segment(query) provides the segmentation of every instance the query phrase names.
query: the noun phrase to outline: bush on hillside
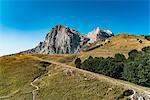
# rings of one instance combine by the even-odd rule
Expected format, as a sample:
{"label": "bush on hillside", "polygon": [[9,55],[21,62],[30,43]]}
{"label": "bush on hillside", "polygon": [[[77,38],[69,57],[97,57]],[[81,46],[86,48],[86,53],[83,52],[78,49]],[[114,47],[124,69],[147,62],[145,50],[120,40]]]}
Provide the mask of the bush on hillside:
{"label": "bush on hillside", "polygon": [[142,51],[146,52],[150,52],[150,46],[142,48]]}
{"label": "bush on hillside", "polygon": [[139,39],[139,43],[142,43],[144,41],[140,40]]}
{"label": "bush on hillside", "polygon": [[129,89],[127,91],[126,89],[123,93],[124,96],[129,96],[135,93],[134,92],[134,91]]}
{"label": "bush on hillside", "polygon": [[77,68],[80,68],[81,64],[81,60],[82,59],[78,58],[75,60],[75,64]]}
{"label": "bush on hillside", "polygon": [[115,55],[115,61],[120,62],[126,60],[125,56],[122,54],[118,54],[120,53],[116,54]]}
{"label": "bush on hillside", "polygon": [[146,39],[150,41],[150,36],[145,36],[145,40]]}
{"label": "bush on hillside", "polygon": [[133,60],[137,57],[139,53],[138,52],[135,48],[134,50],[132,50],[128,53],[129,57],[128,59]]}

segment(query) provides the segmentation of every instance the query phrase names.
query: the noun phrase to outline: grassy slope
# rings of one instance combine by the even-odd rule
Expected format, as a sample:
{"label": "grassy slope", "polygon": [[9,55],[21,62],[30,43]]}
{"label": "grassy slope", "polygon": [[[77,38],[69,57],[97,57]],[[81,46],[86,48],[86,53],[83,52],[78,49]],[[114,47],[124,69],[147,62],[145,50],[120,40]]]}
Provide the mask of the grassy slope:
{"label": "grassy slope", "polygon": [[[91,75],[79,71],[75,71],[75,75],[70,74],[72,75],[67,74],[67,69],[61,66],[51,65],[49,72],[50,76],[45,76],[39,80],[36,84],[40,87],[38,99],[41,100],[41,98],[53,98],[52,100],[68,99],[77,98],[77,100],[80,98],[84,98],[82,100],[86,97],[87,97],[93,100],[95,99],[104,97],[103,99],[109,100],[108,98],[112,98],[110,100],[112,100],[116,97],[118,97],[122,93],[124,89],[128,89],[127,88],[120,84],[113,83],[113,81],[107,81],[112,79],[102,79],[100,80],[93,78],[90,77]],[[30,100],[32,99],[32,93],[33,88],[34,87],[30,86],[30,82],[36,77],[39,76],[39,61],[26,56],[27,55],[22,55],[24,56],[5,57],[1,57],[0,60],[0,81],[0,92],[0,96],[3,96],[13,92],[17,90],[20,90],[10,99],[15,100],[21,100],[25,99]],[[110,56],[114,56],[115,53],[122,53],[127,54],[130,50],[134,49],[138,49],[139,50],[143,47],[148,46],[150,45],[150,41],[145,40],[143,37],[130,36],[126,35],[118,35],[113,38],[110,43],[104,46],[88,52],[83,52],[79,54],[75,55],[65,55],[67,54],[61,55],[33,55],[44,59],[48,59],[67,64],[72,65],[73,65],[73,62],[74,58],[79,57],[83,59],[87,58],[89,55],[96,56],[101,56],[105,57]],[[111,86],[114,90],[109,92],[108,95],[104,95]],[[137,40],[137,38],[141,39],[143,42],[141,45]],[[134,84],[130,84],[133,85],[134,87]],[[129,84],[128,81],[127,84]]]}
{"label": "grassy slope", "polygon": [[[100,99],[107,100],[113,100],[120,96],[125,88],[121,85],[115,84],[106,79],[104,79],[98,80],[93,74],[93,76],[89,74],[81,72],[77,70],[69,68],[65,68],[61,66],[52,65],[50,67],[48,75],[45,76],[35,83],[36,84],[40,87],[40,89],[38,93],[37,100],[45,100],[48,98],[51,100],[102,100]],[[108,90],[112,88],[114,90],[110,91]]]}
{"label": "grassy slope", "polygon": [[[122,53],[127,57],[128,52],[134,49],[141,50],[141,48],[145,47],[146,46],[150,46],[150,41],[146,40],[145,38],[141,36],[137,36],[125,34],[120,34],[115,36],[111,39],[110,43],[108,43],[105,45],[96,49],[86,52],[82,52],[78,54],[62,54],[56,55],[58,54],[45,55],[41,55],[39,54],[33,55],[44,59],[49,59],[60,62],[73,66],[75,66],[74,63],[74,59],[78,57],[82,59],[83,60],[89,57],[89,56],[100,57],[106,57],[110,56],[112,57],[117,53]],[[140,43],[139,43],[139,40],[142,40],[144,42]],[[138,40],[136,39],[140,39]]]}
{"label": "grassy slope", "polygon": [[[82,52],[77,55],[79,57],[82,59],[84,59],[91,55],[92,56],[98,57],[102,56],[104,57],[113,56],[117,53],[122,53],[126,55],[127,57],[128,52],[132,50],[133,49],[142,50],[140,49],[146,46],[150,46],[150,41],[149,41],[145,39],[143,39],[145,38],[141,36],[137,36],[125,34],[120,34],[115,36],[111,39],[110,43],[107,43],[107,44],[103,46],[98,48],[91,51],[86,52]],[[144,42],[140,43],[139,43],[139,40],[142,40]],[[138,40],[136,39],[140,39]]]}
{"label": "grassy slope", "polygon": [[14,92],[14,91],[18,91],[21,95],[22,92],[24,96],[25,94],[25,98],[26,97],[30,96],[28,97],[30,98],[32,94],[31,95],[31,91],[34,89],[30,86],[30,82],[35,78],[42,74],[43,72],[39,70],[40,67],[39,62],[41,62],[37,60],[33,60],[32,58],[24,56],[15,56],[13,57],[1,57],[0,60],[0,91],[0,96],[4,96]]}
{"label": "grassy slope", "polygon": [[76,54],[58,54],[60,55],[56,54],[50,54],[52,55],[44,54],[45,55],[41,54],[43,55],[39,54],[35,54],[31,55],[34,56],[44,59],[48,59],[58,62],[64,63],[68,65],[75,66],[73,62],[76,57],[77,57]]}
{"label": "grassy slope", "polygon": [[[81,100],[88,100],[86,99],[93,100],[97,100],[97,98],[101,98],[105,99],[109,97],[112,100],[120,95],[120,93],[125,89],[121,86],[107,82],[109,80],[97,80],[94,76],[90,75],[89,74],[74,70],[70,68],[65,67],[56,65],[50,65],[48,70],[49,70],[48,74],[42,75],[39,81],[34,84],[37,84],[40,88],[40,89],[37,96],[35,97],[39,100],[45,100],[49,97],[49,100],[76,100],[74,99]],[[0,72],[1,70],[0,77],[1,78],[0,85],[0,96],[8,95],[9,94],[17,90],[19,90],[15,95],[10,98],[6,98],[9,100],[23,100],[27,99],[28,100],[32,100],[32,90],[34,89],[30,84],[38,75],[39,77],[39,60],[36,60],[26,56],[27,55],[22,55],[24,56],[5,57],[1,57],[0,60]],[[108,91],[109,87],[113,89],[113,91]]]}
{"label": "grassy slope", "polygon": [[[106,100],[114,100],[122,94],[124,90],[128,89],[130,86],[129,87],[119,83],[125,83],[122,81],[117,80],[101,75],[95,74],[85,71],[71,67],[69,67],[61,65],[51,64],[48,68],[48,73],[43,74],[37,82],[33,83],[39,87],[38,95],[36,95],[36,99],[39,100],[51,100],[97,100],[101,99]],[[13,92],[19,89],[19,90],[15,95],[10,98],[7,99],[10,100],[32,100],[32,93],[33,88],[30,84],[35,78],[35,77],[39,76],[39,64],[40,60],[31,58],[24,55],[22,56],[6,57],[2,57],[0,58],[1,72],[1,78],[2,80],[0,84],[2,86],[0,90],[0,96],[3,96]],[[147,90],[145,88],[141,87],[145,90]],[[128,82],[125,84],[129,84]],[[137,85],[132,85],[135,86]]]}

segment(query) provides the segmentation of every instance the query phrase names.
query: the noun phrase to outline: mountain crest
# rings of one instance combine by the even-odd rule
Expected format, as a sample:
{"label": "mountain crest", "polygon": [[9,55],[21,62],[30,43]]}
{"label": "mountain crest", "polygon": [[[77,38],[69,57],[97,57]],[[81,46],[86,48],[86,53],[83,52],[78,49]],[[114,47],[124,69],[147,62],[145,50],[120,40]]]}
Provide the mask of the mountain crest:
{"label": "mountain crest", "polygon": [[80,46],[80,42],[81,38],[80,37],[80,33],[77,31],[71,28],[60,25],[55,26],[50,32],[49,31],[45,38],[44,42],[40,42],[35,48],[25,51],[24,51],[20,53],[27,54],[34,54],[38,53],[43,54],[67,54],[74,53],[78,52]]}
{"label": "mountain crest", "polygon": [[110,30],[103,30],[98,27],[94,29],[92,30],[94,31],[89,32],[87,35],[87,36],[90,40],[89,43],[92,43],[98,40],[104,40],[114,35],[113,34]]}
{"label": "mountain crest", "polygon": [[76,53],[80,51],[81,46],[89,42],[93,42],[98,40],[99,39],[104,39],[108,38],[112,36],[112,32],[107,30],[102,30],[98,27],[91,32],[88,33],[87,36],[81,34],[77,31],[71,28],[61,25],[56,25],[56,26],[51,29],[51,30],[46,36],[44,41],[39,43],[35,48],[31,49],[21,52],[19,53],[24,54],[67,54]]}

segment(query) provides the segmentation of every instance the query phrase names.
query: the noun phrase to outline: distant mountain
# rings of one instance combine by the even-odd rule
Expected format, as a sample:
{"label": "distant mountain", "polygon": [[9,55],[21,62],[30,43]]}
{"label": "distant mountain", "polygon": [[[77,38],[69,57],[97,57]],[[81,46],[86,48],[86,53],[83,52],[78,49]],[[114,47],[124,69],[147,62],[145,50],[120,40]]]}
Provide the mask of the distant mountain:
{"label": "distant mountain", "polygon": [[81,34],[77,31],[71,28],[60,25],[58,25],[53,28],[52,29],[46,36],[44,42],[40,42],[35,48],[31,49],[21,52],[19,53],[22,54],[71,54],[79,52],[81,47],[85,44],[89,42],[87,41],[91,41],[93,42],[99,39],[105,40],[106,39],[112,36],[113,36],[112,32],[107,30],[101,30],[98,28],[97,28],[93,31],[86,35],[83,35]]}
{"label": "distant mountain", "polygon": [[90,40],[89,42],[92,43],[98,40],[105,40],[110,37],[113,36],[114,36],[112,32],[109,30],[103,30],[98,27],[96,28],[92,31],[87,34],[87,37],[91,39]]}
{"label": "distant mountain", "polygon": [[81,41],[80,35],[81,34],[77,31],[68,27],[62,26],[63,25],[58,25],[53,28],[52,29],[46,36],[44,42],[40,42],[35,48],[25,51],[24,51],[20,53],[27,54],[37,54],[35,53],[44,54],[59,54],[74,53],[78,51],[80,44],[80,39]]}

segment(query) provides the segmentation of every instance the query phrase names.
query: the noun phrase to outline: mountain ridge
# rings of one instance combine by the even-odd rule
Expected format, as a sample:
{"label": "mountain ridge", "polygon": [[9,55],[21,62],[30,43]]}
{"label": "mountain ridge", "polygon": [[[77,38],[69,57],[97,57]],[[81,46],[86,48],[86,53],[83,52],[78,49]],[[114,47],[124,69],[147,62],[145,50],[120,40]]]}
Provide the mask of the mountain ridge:
{"label": "mountain ridge", "polygon": [[98,27],[96,28],[87,34],[87,37],[91,38],[90,39],[89,43],[94,43],[95,41],[102,40],[103,41],[112,36],[114,36],[112,32],[109,30],[103,30]]}
{"label": "mountain ridge", "polygon": [[[90,41],[94,42],[98,40],[105,40],[110,37],[114,35],[113,34],[111,31],[107,30],[100,30],[99,28],[97,32],[93,31],[92,31],[90,35],[84,35],[75,30],[76,29],[71,28],[61,25],[56,25],[56,26],[51,29],[51,30],[46,36],[44,41],[39,43],[35,48],[20,52],[18,53],[21,54],[67,54],[78,53],[81,49],[84,44],[91,43]],[[97,39],[93,41],[93,36]]]}

